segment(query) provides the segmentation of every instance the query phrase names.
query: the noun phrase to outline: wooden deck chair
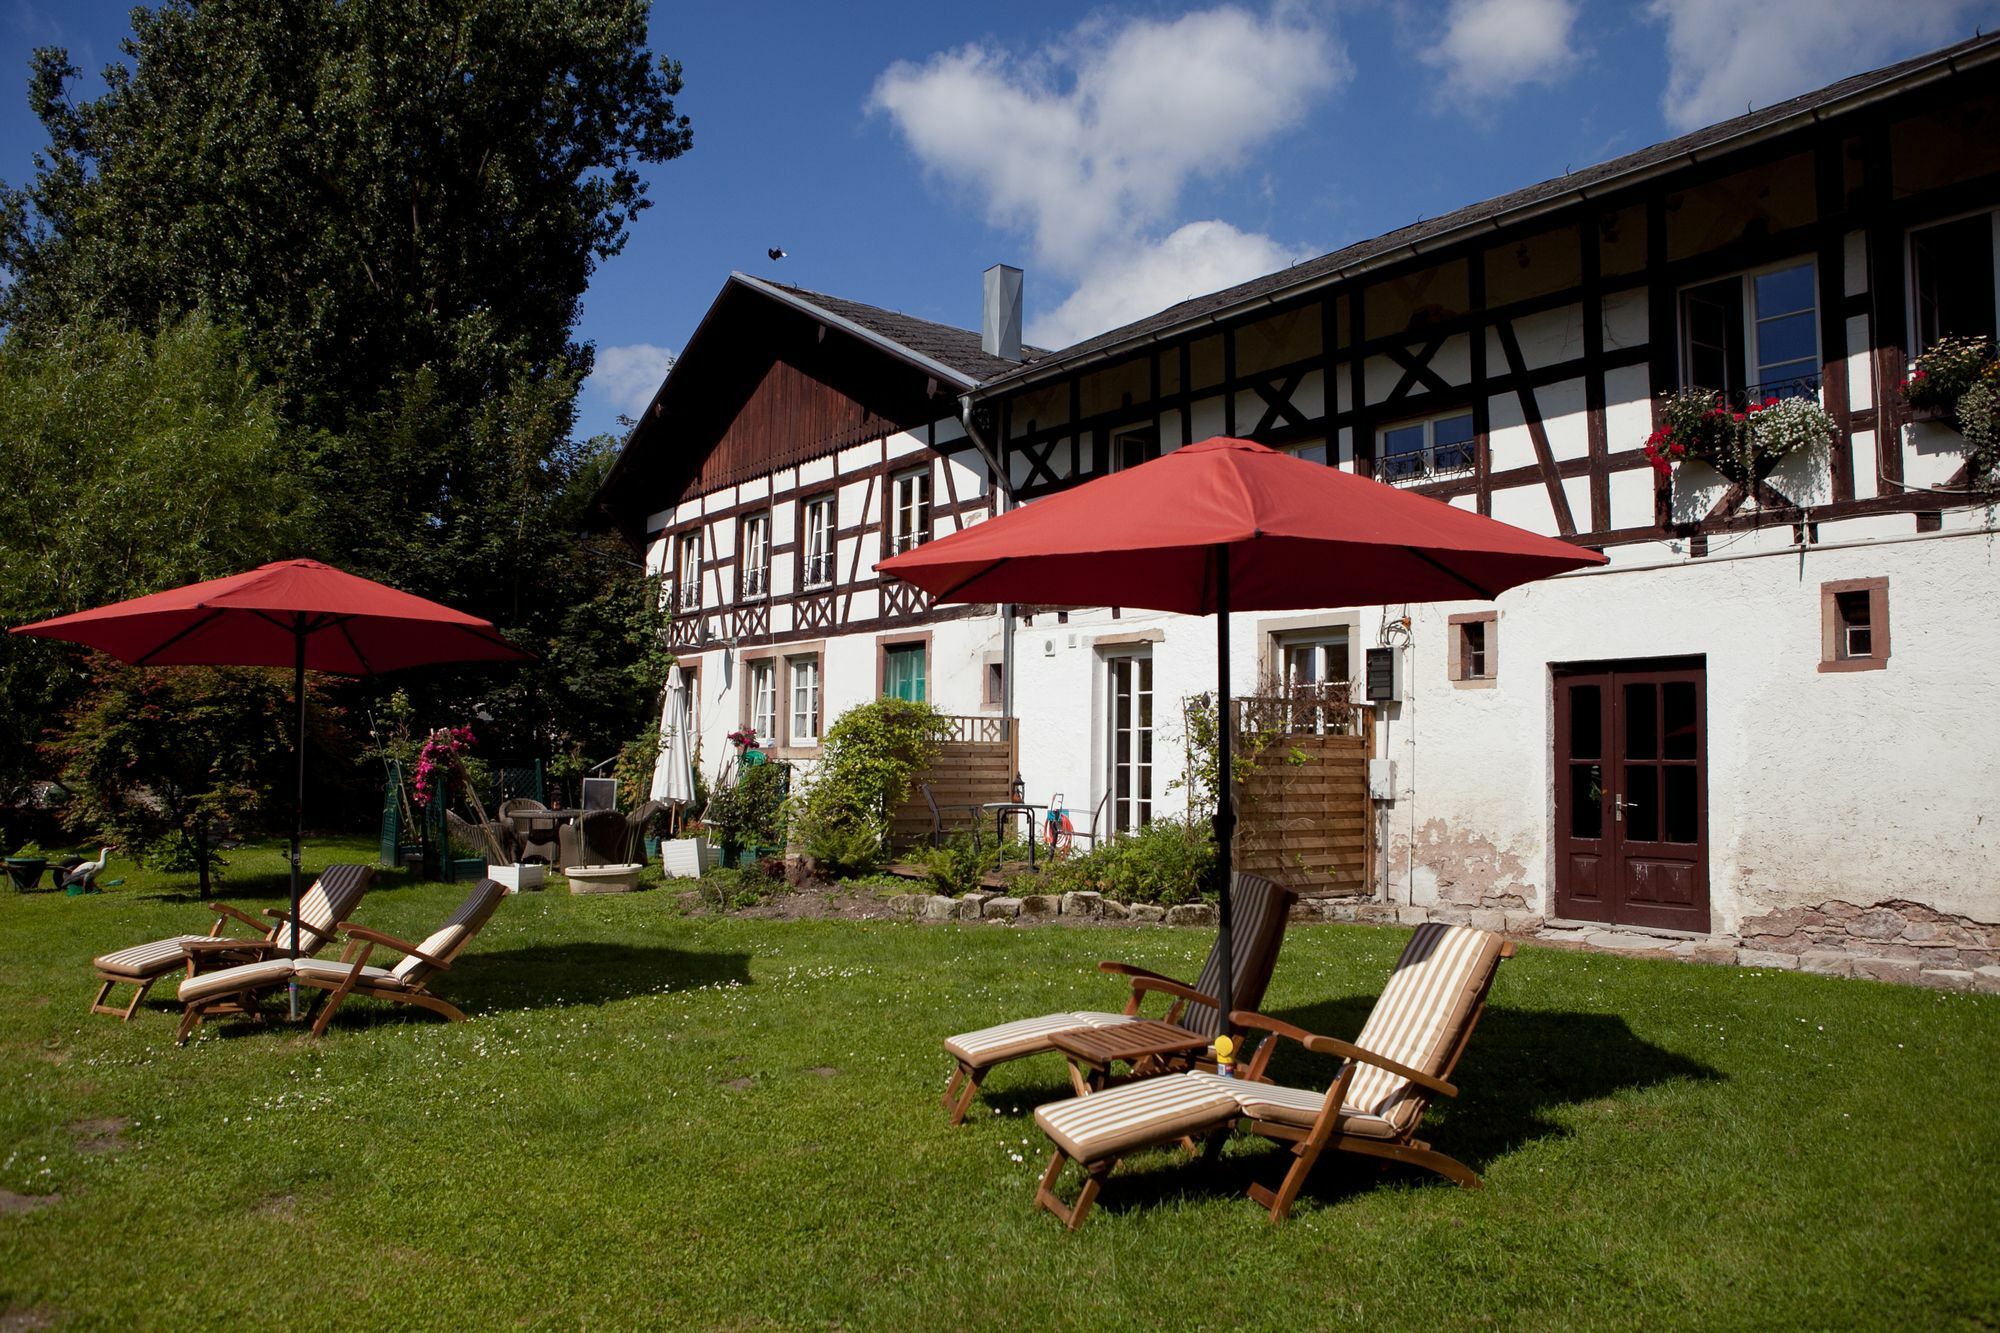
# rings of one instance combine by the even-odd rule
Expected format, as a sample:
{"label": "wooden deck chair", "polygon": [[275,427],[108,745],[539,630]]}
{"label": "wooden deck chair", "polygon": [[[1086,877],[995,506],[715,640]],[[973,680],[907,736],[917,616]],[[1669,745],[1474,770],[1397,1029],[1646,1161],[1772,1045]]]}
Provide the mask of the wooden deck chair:
{"label": "wooden deck chair", "polygon": [[[466,1018],[455,1006],[427,992],[429,983],[438,972],[445,970],[486,924],[506,894],[504,885],[484,879],[437,930],[416,945],[368,928],[350,924],[340,932],[349,943],[338,963],[306,958],[276,958],[189,978],[180,987],[179,998],[186,1007],[175,1041],[182,1045],[204,1018],[218,1012],[246,1011],[255,996],[291,981],[329,993],[312,1026],[312,1036],[322,1036],[335,1013],[350,994],[407,1003],[439,1014],[456,1023]],[[370,966],[367,961],[378,944],[405,954],[393,968]]]}
{"label": "wooden deck chair", "polygon": [[[228,903],[214,902],[207,907],[218,914],[209,935],[179,935],[103,955],[92,961],[101,986],[89,1009],[93,1013],[109,1013],[128,1021],[155,982],[169,973],[186,970],[188,975],[263,959],[289,950],[289,912],[271,907],[263,915],[274,919],[269,926]],[[334,939],[337,927],[351,915],[372,883],[376,870],[364,865],[337,864],[326,867],[301,899],[299,948],[302,954],[316,954]],[[114,987],[126,983],[137,988],[129,1004],[122,1009],[104,1002]],[[260,933],[253,938],[223,934],[232,919]]]}
{"label": "wooden deck chair", "polygon": [[[1344,1042],[1242,1010],[1231,1015],[1239,1027],[1272,1033],[1261,1043],[1241,1078],[1231,1079],[1200,1071],[1141,1082],[1040,1107],[1035,1120],[1057,1146],[1035,1200],[1075,1230],[1119,1159],[1135,1150],[1185,1139],[1210,1141],[1240,1119],[1255,1133],[1291,1145],[1292,1163],[1276,1189],[1253,1183],[1248,1192],[1276,1222],[1284,1221],[1320,1154],[1330,1149],[1406,1162],[1438,1173],[1469,1189],[1481,1187],[1478,1174],[1415,1136],[1432,1095],[1456,1096],[1457,1088],[1448,1081],[1476,1026],[1500,961],[1514,953],[1513,943],[1474,927],[1431,922],[1417,928],[1356,1041]],[[1342,1061],[1330,1086],[1323,1091],[1279,1086],[1265,1080],[1265,1071],[1278,1037]],[[1053,1190],[1069,1160],[1081,1165],[1087,1177],[1074,1205],[1064,1205]]]}
{"label": "wooden deck chair", "polygon": [[[961,1124],[985,1075],[998,1064],[1055,1049],[1051,1041],[1058,1033],[1125,1023],[1141,1017],[1141,1005],[1148,993],[1159,992],[1173,997],[1164,1019],[1208,1039],[1221,1034],[1222,1022],[1214,995],[1220,984],[1221,959],[1219,935],[1193,987],[1137,966],[1109,961],[1099,963],[1100,970],[1130,977],[1130,994],[1122,1012],[1075,1011],[1019,1020],[947,1038],[945,1048],[957,1063],[942,1099],[952,1124]],[[1277,959],[1296,894],[1266,878],[1238,872],[1233,877],[1233,999],[1239,1008],[1254,1009],[1261,1003]]]}

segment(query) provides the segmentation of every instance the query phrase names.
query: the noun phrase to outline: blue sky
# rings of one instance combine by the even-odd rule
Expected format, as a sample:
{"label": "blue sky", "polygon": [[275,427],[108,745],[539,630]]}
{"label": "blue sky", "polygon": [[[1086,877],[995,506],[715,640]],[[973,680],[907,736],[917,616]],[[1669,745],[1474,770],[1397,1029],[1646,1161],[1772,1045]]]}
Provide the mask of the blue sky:
{"label": "blue sky", "polygon": [[[582,395],[580,431],[604,431],[641,406],[732,268],[972,328],[978,320],[980,270],[997,261],[1024,267],[1029,338],[1056,346],[1296,260],[1626,151],[2000,24],[2000,0],[1300,0],[1238,5],[1132,3],[1090,7],[1016,1],[1004,4],[739,3],[655,7],[652,46],[684,62],[694,151],[651,171],[653,200],[624,253],[600,268],[586,297],[582,336],[598,345],[600,370]],[[67,44],[91,95],[127,28],[124,0],[0,0],[0,179],[22,181],[42,137],[24,102],[26,56],[36,44]]]}

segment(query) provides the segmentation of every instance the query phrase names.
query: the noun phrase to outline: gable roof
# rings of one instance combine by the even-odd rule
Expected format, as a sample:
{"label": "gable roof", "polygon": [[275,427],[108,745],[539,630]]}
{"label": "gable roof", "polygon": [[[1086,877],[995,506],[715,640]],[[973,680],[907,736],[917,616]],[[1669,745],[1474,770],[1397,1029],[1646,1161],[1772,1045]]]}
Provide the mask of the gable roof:
{"label": "gable roof", "polygon": [[[883,308],[735,273],[731,278],[780,297],[833,321],[851,326],[852,330],[872,335],[894,354],[899,352],[952,374],[962,388],[1015,370],[1021,364],[983,352],[980,332],[952,327]],[[1048,354],[1044,349],[1023,346],[1024,361]]]}
{"label": "gable roof", "polygon": [[1635,184],[1644,179],[1824,120],[1882,98],[1985,66],[2000,58],[2000,33],[1981,36],[1848,79],[1599,164],[1427,219],[1209,295],[1189,299],[1154,314],[1006,370],[985,381],[977,392],[1016,387],[1128,348],[1234,316],[1250,308],[1350,278],[1369,269],[1442,248],[1471,234],[1492,231]]}
{"label": "gable roof", "polygon": [[[616,524],[634,546],[644,543],[644,518],[679,500],[691,485],[710,486],[756,466],[782,466],[821,456],[866,438],[956,414],[956,398],[984,378],[1011,369],[1016,364],[981,352],[977,333],[732,272],[628,435],[589,506],[593,521]],[[788,378],[777,390],[800,415],[797,430],[776,433],[752,423],[748,437],[738,438],[732,424],[774,373]]]}

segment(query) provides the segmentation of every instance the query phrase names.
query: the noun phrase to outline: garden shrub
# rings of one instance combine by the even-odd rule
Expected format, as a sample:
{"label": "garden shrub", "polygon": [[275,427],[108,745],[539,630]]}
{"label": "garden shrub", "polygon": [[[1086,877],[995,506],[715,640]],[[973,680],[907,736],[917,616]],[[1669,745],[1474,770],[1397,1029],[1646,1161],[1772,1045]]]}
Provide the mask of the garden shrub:
{"label": "garden shrub", "polygon": [[[983,840],[977,847],[971,835],[959,834],[951,837],[944,845],[925,849],[915,857],[916,862],[925,872],[924,885],[931,893],[953,896],[980,889],[984,875],[997,869],[1001,861],[1001,848]],[[1025,859],[1025,848],[1021,848],[1020,857]]]}
{"label": "garden shrub", "polygon": [[850,709],[833,722],[823,737],[821,759],[810,786],[792,801],[790,813],[800,842],[816,860],[825,852],[842,857],[847,873],[865,873],[875,862],[864,864],[853,858],[873,837],[876,863],[889,842],[889,819],[906,796],[915,777],[935,760],[949,727],[948,719],[929,704],[885,697]]}
{"label": "garden shrub", "polygon": [[1122,901],[1171,905],[1215,898],[1211,878],[1217,861],[1214,844],[1207,821],[1185,822],[1165,818],[1053,866],[1044,877],[1044,892],[1096,891]]}
{"label": "garden shrub", "polygon": [[786,764],[767,763],[744,766],[735,784],[720,787],[710,795],[704,814],[704,821],[727,844],[742,846],[783,847],[787,832],[786,810],[790,771]]}

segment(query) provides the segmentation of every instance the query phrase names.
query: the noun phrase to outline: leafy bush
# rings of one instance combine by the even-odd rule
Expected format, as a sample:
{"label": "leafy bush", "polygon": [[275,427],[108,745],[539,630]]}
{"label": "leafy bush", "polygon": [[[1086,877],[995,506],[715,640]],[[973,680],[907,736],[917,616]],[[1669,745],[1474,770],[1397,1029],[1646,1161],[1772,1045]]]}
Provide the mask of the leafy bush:
{"label": "leafy bush", "polygon": [[1002,848],[983,841],[976,846],[972,836],[960,834],[950,838],[944,845],[923,850],[915,859],[926,874],[922,884],[930,893],[953,896],[978,889],[985,875],[997,869],[1000,863]]}
{"label": "leafy bush", "polygon": [[803,848],[823,874],[837,878],[868,875],[881,864],[883,853],[882,839],[874,827],[860,824],[811,826],[803,831]]}
{"label": "leafy bush", "polygon": [[786,764],[768,763],[744,766],[735,784],[722,786],[710,795],[704,814],[704,822],[726,842],[738,845],[783,846],[787,833],[786,809],[790,770]]}
{"label": "leafy bush", "polygon": [[1215,847],[1207,823],[1158,820],[1137,831],[1056,864],[1044,877],[1045,892],[1095,890],[1120,900],[1170,905],[1215,898],[1211,881],[1216,863]]}
{"label": "leafy bush", "polygon": [[851,858],[871,837],[877,845],[876,858],[888,843],[890,817],[907,795],[913,778],[935,760],[950,725],[930,704],[885,697],[850,709],[835,720],[823,739],[821,760],[810,786],[792,802],[791,814],[803,844],[817,857],[821,847],[845,855],[847,870],[857,874],[873,867]]}

